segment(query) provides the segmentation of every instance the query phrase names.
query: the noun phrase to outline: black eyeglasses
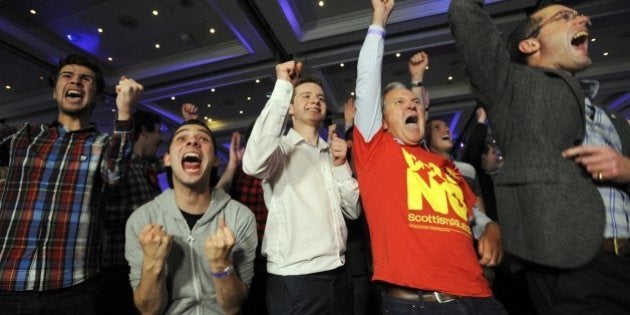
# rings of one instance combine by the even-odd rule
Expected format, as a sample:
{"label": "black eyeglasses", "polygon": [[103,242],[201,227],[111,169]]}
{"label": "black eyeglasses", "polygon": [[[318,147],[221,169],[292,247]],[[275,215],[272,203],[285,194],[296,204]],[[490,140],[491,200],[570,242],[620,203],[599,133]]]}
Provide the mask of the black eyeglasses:
{"label": "black eyeglasses", "polygon": [[[562,10],[553,15],[545,21],[541,23],[526,36],[524,38],[526,39],[532,37],[533,35],[541,30],[543,26],[562,19],[568,22],[578,17],[585,16],[585,15],[576,11],[572,10]],[[590,25],[590,20],[587,16],[587,24]]]}

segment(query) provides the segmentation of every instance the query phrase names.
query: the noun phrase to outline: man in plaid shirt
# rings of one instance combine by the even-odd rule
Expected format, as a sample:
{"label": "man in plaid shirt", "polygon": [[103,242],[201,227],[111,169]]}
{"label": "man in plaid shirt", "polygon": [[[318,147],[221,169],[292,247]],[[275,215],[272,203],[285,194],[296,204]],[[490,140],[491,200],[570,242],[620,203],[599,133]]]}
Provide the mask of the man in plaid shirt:
{"label": "man in plaid shirt", "polygon": [[117,115],[112,136],[101,133],[89,121],[91,113],[103,96],[104,82],[102,72],[94,63],[82,56],[70,55],[59,63],[50,78],[54,98],[58,106],[58,119],[50,125],[33,126],[28,123],[19,128],[0,129],[0,165],[8,165],[8,174],[0,200],[0,308],[6,314],[67,314],[71,313],[92,314],[107,312],[108,298],[102,289],[108,278],[101,271],[100,260],[101,212],[101,198],[105,185],[115,185],[126,173],[126,168],[131,152],[132,111],[143,89],[142,85],[123,76],[116,87]]}

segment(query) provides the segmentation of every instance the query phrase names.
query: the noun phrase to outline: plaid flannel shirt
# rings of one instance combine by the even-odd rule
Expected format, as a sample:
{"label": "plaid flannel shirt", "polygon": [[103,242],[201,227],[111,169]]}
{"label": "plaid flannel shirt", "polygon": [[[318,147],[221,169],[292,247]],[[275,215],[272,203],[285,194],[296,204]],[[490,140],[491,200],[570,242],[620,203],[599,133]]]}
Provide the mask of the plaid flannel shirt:
{"label": "plaid flannel shirt", "polygon": [[51,125],[32,126],[26,123],[21,129],[10,128],[0,130],[0,165],[9,165],[7,177],[0,201],[0,290],[16,291],[33,290],[51,290],[75,285],[95,275],[100,270],[101,198],[105,184],[115,184],[126,172],[127,161],[131,153],[130,133],[132,129],[132,122],[116,121],[112,137],[96,130],[94,125],[75,131],[68,131],[56,122]]}

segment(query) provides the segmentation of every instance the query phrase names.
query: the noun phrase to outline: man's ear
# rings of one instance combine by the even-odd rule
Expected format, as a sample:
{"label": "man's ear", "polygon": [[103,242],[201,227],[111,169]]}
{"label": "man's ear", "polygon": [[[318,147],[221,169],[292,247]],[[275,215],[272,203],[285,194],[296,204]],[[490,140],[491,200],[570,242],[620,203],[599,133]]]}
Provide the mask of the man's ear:
{"label": "man's ear", "polygon": [[214,167],[218,167],[220,164],[220,158],[219,158],[215,156],[215,158],[212,166]]}
{"label": "man's ear", "polygon": [[530,55],[536,52],[540,49],[540,44],[538,40],[534,38],[529,38],[522,40],[519,44],[519,49],[522,53],[526,55]]}
{"label": "man's ear", "polygon": [[384,118],[382,121],[382,126],[383,130],[388,130],[388,126],[386,121]]}
{"label": "man's ear", "polygon": [[295,103],[291,102],[289,107],[288,114],[292,116],[295,114],[294,107],[293,108],[294,104]]}
{"label": "man's ear", "polygon": [[170,167],[171,165],[170,156],[168,152],[166,152],[163,156],[163,160],[164,166]]}

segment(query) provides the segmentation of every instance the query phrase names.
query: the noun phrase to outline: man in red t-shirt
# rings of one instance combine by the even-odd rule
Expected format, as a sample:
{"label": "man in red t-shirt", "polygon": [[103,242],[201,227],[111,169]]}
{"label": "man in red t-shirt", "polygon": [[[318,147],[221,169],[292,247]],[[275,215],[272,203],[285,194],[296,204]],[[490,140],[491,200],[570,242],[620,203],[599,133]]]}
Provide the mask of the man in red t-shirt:
{"label": "man in red t-shirt", "polygon": [[[416,308],[423,308],[428,312],[439,309],[456,313],[505,314],[502,305],[492,298],[492,293],[484,277],[473,246],[469,220],[473,214],[472,207],[477,199],[453,163],[447,159],[424,150],[419,144],[424,135],[425,109],[420,98],[401,83],[390,83],[380,94],[384,27],[394,5],[393,0],[372,0],[374,15],[359,57],[356,90],[357,94],[354,139],[354,154],[360,190],[369,225],[374,261],[374,279],[383,283],[383,312],[405,314]],[[418,61],[425,67],[429,63],[426,58]],[[422,87],[421,81],[411,83],[417,87]]]}

